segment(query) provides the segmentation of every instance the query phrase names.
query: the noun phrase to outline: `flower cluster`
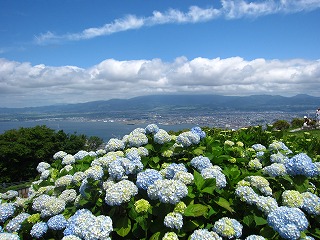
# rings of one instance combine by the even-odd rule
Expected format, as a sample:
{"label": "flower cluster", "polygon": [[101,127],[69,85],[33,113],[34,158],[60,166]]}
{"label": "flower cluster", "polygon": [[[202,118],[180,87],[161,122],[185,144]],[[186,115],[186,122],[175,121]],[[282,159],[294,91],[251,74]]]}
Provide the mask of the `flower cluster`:
{"label": "flower cluster", "polygon": [[84,173],[86,177],[86,178],[90,179],[97,180],[103,179],[102,178],[104,174],[103,168],[100,166],[96,165],[96,166],[89,167]]}
{"label": "flower cluster", "polygon": [[135,209],[136,212],[139,213],[147,212],[151,207],[150,203],[146,200],[144,199],[140,199],[134,203]]}
{"label": "flower cluster", "polygon": [[284,206],[300,208],[302,207],[304,201],[303,197],[304,196],[297,191],[295,190],[285,190],[282,194],[282,203]]}
{"label": "flower cluster", "polygon": [[62,214],[58,214],[60,215],[56,215],[50,218],[47,223],[48,227],[53,230],[61,230],[65,229],[65,228],[67,224],[67,220],[65,218]]}
{"label": "flower cluster", "polygon": [[165,232],[164,238],[163,236],[162,240],[179,240],[179,239],[176,233],[172,232],[168,232],[166,234]]}
{"label": "flower cluster", "polygon": [[139,147],[147,144],[148,143],[148,139],[146,135],[145,136],[145,131],[146,130],[137,128],[128,135],[125,136],[122,140],[127,146],[132,147]]}
{"label": "flower cluster", "polygon": [[63,165],[70,165],[75,163],[75,157],[73,155],[69,154],[67,154],[67,155],[63,157],[62,162]]}
{"label": "flower cluster", "polygon": [[191,132],[198,135],[200,138],[201,139],[205,138],[206,137],[206,133],[199,127],[193,127],[192,129],[191,127]]}
{"label": "flower cluster", "polygon": [[184,132],[180,134],[179,134],[176,140],[176,141],[179,145],[180,143],[182,147],[188,147],[192,145],[198,144],[200,141],[200,136],[196,133],[189,131],[185,132]]}
{"label": "flower cluster", "polygon": [[282,142],[280,141],[275,141],[271,143],[268,148],[271,152],[282,152],[286,154],[287,155],[293,152]]}
{"label": "flower cluster", "polygon": [[74,159],[76,160],[80,160],[89,155],[89,156],[91,155],[95,155],[95,154],[94,152],[90,153],[92,152],[88,153],[87,151],[82,150],[78,151],[75,155],[74,153]]}
{"label": "flower cluster", "polygon": [[19,231],[21,227],[21,223],[25,220],[31,215],[27,213],[21,213],[19,214],[15,217],[9,221],[9,222],[6,226],[6,230],[9,232],[14,233],[12,232],[17,232]]}
{"label": "flower cluster", "polygon": [[298,208],[294,208],[283,206],[277,208],[268,215],[267,218],[268,223],[274,230],[278,232],[281,237],[285,239],[299,239],[300,237],[300,232],[306,230],[309,224],[307,219],[302,211]]}
{"label": "flower cluster", "polygon": [[142,189],[147,190],[150,185],[154,184],[155,181],[163,178],[160,172],[156,170],[152,169],[147,169],[144,171],[140,172],[137,174],[137,178],[136,183],[137,187]]}
{"label": "flower cluster", "polygon": [[66,175],[64,176],[63,176],[59,178],[55,181],[55,186],[58,187],[64,187],[68,186],[72,183],[73,177],[72,175]]}
{"label": "flower cluster", "polygon": [[63,156],[64,158],[67,154],[67,153],[63,151],[59,151],[53,155],[53,159],[55,160],[59,159],[63,159]]}
{"label": "flower cluster", "polygon": [[108,152],[122,150],[124,149],[125,145],[123,141],[116,138],[111,138],[107,143],[105,147],[105,150]]}
{"label": "flower cluster", "polygon": [[56,215],[62,212],[65,208],[65,201],[56,197],[43,194],[33,200],[32,209],[38,212],[40,212],[42,217],[46,217]]}
{"label": "flower cluster", "polygon": [[263,168],[262,171],[265,175],[268,175],[272,177],[283,176],[287,175],[287,170],[284,164],[280,163],[272,163],[272,164]]}
{"label": "flower cluster", "polygon": [[304,153],[301,153],[296,155],[291,158],[286,162],[285,161],[285,166],[289,175],[293,176],[298,175],[303,175],[309,177],[314,177],[319,175],[319,171],[317,167],[312,161],[312,160],[309,156]]}
{"label": "flower cluster", "polygon": [[1,194],[0,192],[0,199],[3,198],[1,199],[8,200],[13,199],[17,197],[18,197],[19,194],[18,191],[13,190],[9,190],[6,192]]}
{"label": "flower cluster", "polygon": [[166,227],[178,229],[178,230],[182,228],[183,224],[183,217],[181,213],[175,212],[171,212],[167,214],[164,219],[164,224]]}
{"label": "flower cluster", "polygon": [[193,232],[190,237],[190,240],[222,240],[222,239],[216,232],[210,231],[207,229],[198,229]]}
{"label": "flower cluster", "polygon": [[301,194],[303,198],[303,202],[302,209],[306,211],[308,213],[314,215],[320,215],[320,197],[310,192],[305,192]]}
{"label": "flower cluster", "polygon": [[0,204],[0,221],[1,223],[6,221],[7,219],[13,215],[16,209],[13,203],[2,203],[4,204]]}
{"label": "flower cluster", "polygon": [[42,237],[43,237],[43,235],[47,232],[48,228],[47,224],[44,222],[39,222],[32,226],[31,232],[30,230],[30,235],[34,238],[38,239]]}
{"label": "flower cluster", "polygon": [[160,129],[154,134],[154,141],[159,144],[163,144],[167,142],[170,142],[172,138],[171,139],[171,135],[170,135],[165,131],[166,130]]}
{"label": "flower cluster", "polygon": [[50,169],[50,164],[45,162],[40,162],[37,166],[37,168],[36,168],[38,172],[38,173],[42,173],[43,171],[48,169],[49,167]]}
{"label": "flower cluster", "polygon": [[108,188],[106,190],[105,200],[106,204],[107,204],[111,206],[116,206],[120,205],[124,202],[128,202],[130,199],[138,193],[138,189],[136,185],[132,182],[128,180],[123,180],[121,181],[113,184]]}
{"label": "flower cluster", "polygon": [[149,124],[145,129],[146,133],[148,134],[152,133],[150,134],[155,134],[159,131],[159,127],[155,124]]}
{"label": "flower cluster", "polygon": [[230,239],[235,237],[237,238],[241,237],[243,227],[237,220],[226,217],[223,217],[214,223],[213,230],[217,233],[222,236]]}
{"label": "flower cluster", "polygon": [[64,236],[73,235],[82,239],[92,240],[99,239],[109,239],[109,235],[113,230],[112,221],[110,217],[102,215],[96,217],[92,214],[90,210],[86,209],[81,209],[76,211],[74,215],[71,216],[68,220],[64,233]]}

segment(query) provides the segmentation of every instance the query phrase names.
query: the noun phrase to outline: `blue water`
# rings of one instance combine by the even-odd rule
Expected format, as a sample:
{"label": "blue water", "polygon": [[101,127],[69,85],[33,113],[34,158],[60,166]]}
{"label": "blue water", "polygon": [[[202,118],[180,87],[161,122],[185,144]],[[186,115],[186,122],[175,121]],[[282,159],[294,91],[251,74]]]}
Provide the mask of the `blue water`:
{"label": "blue water", "polygon": [[[125,135],[130,133],[134,129],[139,127],[144,128],[149,124],[142,124],[128,125],[124,123],[114,122],[92,121],[87,122],[83,121],[75,121],[61,120],[55,121],[43,120],[41,121],[22,121],[4,122],[0,122],[0,134],[1,134],[8,130],[13,129],[18,129],[22,127],[26,128],[30,127],[34,127],[38,125],[45,125],[49,128],[55,130],[62,130],[66,133],[73,134],[84,134],[89,137],[92,136],[96,136],[101,138],[105,141],[107,141],[111,138],[121,138]],[[161,128],[167,131],[171,130],[176,131],[184,129],[189,129],[195,126],[191,124],[179,124],[177,125],[157,125]]]}

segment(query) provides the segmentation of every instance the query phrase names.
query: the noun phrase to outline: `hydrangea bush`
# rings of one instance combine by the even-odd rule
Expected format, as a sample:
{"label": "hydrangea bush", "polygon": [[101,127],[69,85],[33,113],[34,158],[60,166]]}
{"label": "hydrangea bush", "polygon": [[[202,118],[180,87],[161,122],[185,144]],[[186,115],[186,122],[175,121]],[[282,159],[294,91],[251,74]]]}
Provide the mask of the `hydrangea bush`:
{"label": "hydrangea bush", "polygon": [[296,142],[284,141],[278,135],[260,127],[253,127],[230,131],[196,127],[179,133],[171,134],[151,123],[145,128],[138,128],[121,139],[112,138],[106,144],[105,149],[94,152],[80,151],[74,155],[61,151],[54,154],[51,164],[44,162],[39,163],[37,169],[39,175],[30,188],[28,198],[19,198],[17,191],[9,191],[0,195],[0,239],[61,239],[65,240],[136,239],[170,240],[175,239],[245,239],[249,240],[272,239],[320,239],[320,207],[319,188],[320,164],[315,156],[309,156]]}

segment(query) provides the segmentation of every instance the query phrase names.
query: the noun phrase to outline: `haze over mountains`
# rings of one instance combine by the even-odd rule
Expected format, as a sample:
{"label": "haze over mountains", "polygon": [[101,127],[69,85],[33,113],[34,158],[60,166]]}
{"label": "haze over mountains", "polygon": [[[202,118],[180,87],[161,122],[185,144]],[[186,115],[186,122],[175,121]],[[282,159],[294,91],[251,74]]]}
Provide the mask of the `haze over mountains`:
{"label": "haze over mountains", "polygon": [[36,116],[40,115],[61,117],[64,116],[79,116],[110,117],[114,116],[116,117],[128,115],[145,115],[146,113],[159,114],[175,114],[179,113],[184,114],[191,113],[196,114],[214,111],[245,111],[256,112],[272,111],[295,112],[303,112],[317,109],[320,105],[320,98],[302,94],[291,97],[287,97],[276,95],[233,96],[211,95],[153,95],[136,97],[129,99],[115,99],[74,104],[56,105],[39,107],[17,108],[0,108],[0,115],[1,119],[8,118],[19,115],[26,116]]}

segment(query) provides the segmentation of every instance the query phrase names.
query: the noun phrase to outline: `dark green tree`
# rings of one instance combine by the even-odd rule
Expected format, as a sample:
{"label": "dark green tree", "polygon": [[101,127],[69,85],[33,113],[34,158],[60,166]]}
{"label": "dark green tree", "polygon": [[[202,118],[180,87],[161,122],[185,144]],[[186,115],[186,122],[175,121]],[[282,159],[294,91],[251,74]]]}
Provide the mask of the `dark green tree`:
{"label": "dark green tree", "polygon": [[273,123],[273,128],[277,130],[285,130],[289,128],[290,126],[290,125],[287,121],[283,120],[278,120]]}

